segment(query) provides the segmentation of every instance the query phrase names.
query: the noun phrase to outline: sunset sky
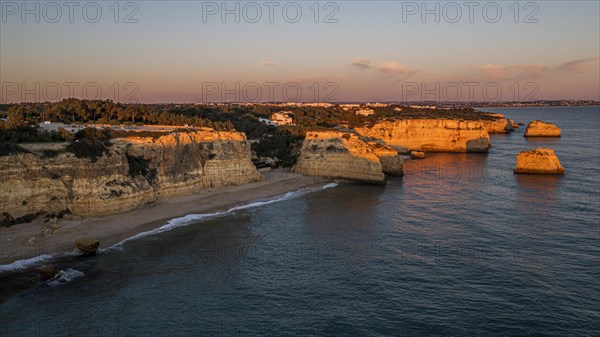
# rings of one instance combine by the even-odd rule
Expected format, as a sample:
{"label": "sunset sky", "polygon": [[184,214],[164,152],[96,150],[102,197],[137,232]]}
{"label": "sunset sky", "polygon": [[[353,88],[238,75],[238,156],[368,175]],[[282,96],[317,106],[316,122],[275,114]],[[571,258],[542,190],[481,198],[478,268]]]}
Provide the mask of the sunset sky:
{"label": "sunset sky", "polygon": [[[440,22],[435,22],[435,14],[429,14],[422,20],[420,2],[380,1],[354,1],[320,2],[317,16],[313,1],[281,2],[273,10],[273,23],[269,22],[269,7],[263,2],[256,2],[263,12],[255,24],[256,9],[240,1],[240,22],[236,23],[234,14],[227,15],[222,23],[220,2],[183,1],[179,2],[154,1],[122,2],[118,13],[110,7],[114,2],[97,2],[103,13],[95,24],[84,20],[94,18],[96,8],[88,8],[88,18],[82,15],[83,2],[73,10],[73,23],[69,22],[69,9],[63,6],[61,18],[55,24],[56,9],[40,4],[40,23],[35,22],[35,14],[21,15],[22,2],[3,2],[0,32],[0,80],[2,84],[2,102],[42,100],[54,98],[57,85],[62,88],[61,97],[68,97],[68,83],[75,82],[74,97],[94,98],[94,87],[102,88],[102,98],[115,99],[115,82],[119,88],[118,100],[126,101],[125,97],[142,102],[196,102],[221,100],[223,83],[232,91],[226,99],[267,101],[271,89],[276,100],[293,97],[303,101],[337,100],[342,101],[462,100],[589,99],[600,100],[600,10],[598,1],[552,1],[520,2],[518,17],[513,2],[477,3],[470,21],[468,5],[456,1],[463,16],[457,17],[456,7],[445,2],[427,2],[429,10],[439,6]],[[81,89],[86,83],[93,83],[86,96]],[[303,11],[294,24],[295,13],[297,7]],[[138,22],[122,23],[135,10],[130,19]],[[297,85],[303,89],[301,95],[296,95]],[[227,2],[230,9],[235,8],[236,2]],[[25,88],[38,92],[26,95]],[[284,16],[283,9],[287,4],[288,16]],[[35,1],[29,4],[35,10]]]}

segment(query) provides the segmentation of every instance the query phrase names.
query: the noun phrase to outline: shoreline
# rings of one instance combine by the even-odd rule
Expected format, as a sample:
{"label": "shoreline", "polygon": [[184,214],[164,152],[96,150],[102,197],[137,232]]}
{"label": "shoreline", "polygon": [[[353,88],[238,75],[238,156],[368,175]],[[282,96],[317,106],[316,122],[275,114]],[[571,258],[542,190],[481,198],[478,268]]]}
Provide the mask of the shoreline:
{"label": "shoreline", "polygon": [[[234,207],[265,200],[310,187],[321,186],[331,181],[330,180],[296,174],[282,169],[278,169],[263,173],[264,180],[259,182],[208,189],[196,194],[177,198],[160,200],[127,212],[99,218],[85,218],[75,221],[60,220],[57,225],[47,225],[43,216],[29,223],[20,224],[7,228],[0,228],[0,273],[17,271],[19,269],[26,269],[76,251],[75,242],[78,238],[88,237],[100,241],[99,251],[108,248],[137,235],[161,228],[171,220],[193,214],[208,214],[229,210]],[[42,261],[32,261],[20,267],[7,268],[9,265],[40,257],[45,255],[52,255]]]}

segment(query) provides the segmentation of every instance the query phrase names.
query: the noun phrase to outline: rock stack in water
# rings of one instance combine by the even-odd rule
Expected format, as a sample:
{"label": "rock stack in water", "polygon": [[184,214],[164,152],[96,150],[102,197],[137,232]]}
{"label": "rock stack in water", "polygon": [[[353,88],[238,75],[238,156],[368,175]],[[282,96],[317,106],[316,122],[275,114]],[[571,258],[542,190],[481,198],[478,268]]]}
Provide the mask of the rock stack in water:
{"label": "rock stack in water", "polygon": [[524,151],[519,153],[516,159],[516,167],[514,172],[520,174],[564,174],[565,170],[558,159],[553,150],[538,148],[535,150]]}
{"label": "rock stack in water", "polygon": [[376,142],[368,142],[364,140],[358,134],[333,131],[312,131],[307,133],[294,171],[301,174],[375,184],[383,184],[385,180],[385,174],[394,175],[402,175],[403,161],[397,151],[386,145]]}
{"label": "rock stack in water", "polygon": [[539,120],[535,120],[530,122],[525,132],[524,137],[561,137],[561,131],[559,127],[554,124],[544,122]]}

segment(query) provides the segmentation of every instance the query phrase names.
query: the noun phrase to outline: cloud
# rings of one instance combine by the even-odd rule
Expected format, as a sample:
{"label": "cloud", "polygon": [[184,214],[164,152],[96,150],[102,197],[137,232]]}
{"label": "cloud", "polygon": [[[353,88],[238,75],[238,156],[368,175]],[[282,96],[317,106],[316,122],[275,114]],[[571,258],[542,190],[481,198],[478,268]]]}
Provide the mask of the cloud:
{"label": "cloud", "polygon": [[371,60],[364,58],[353,58],[353,61],[352,66],[356,67],[362,70],[367,69],[369,69],[371,64]]}
{"label": "cloud", "polygon": [[362,58],[354,58],[351,66],[352,66],[361,70],[376,70],[383,75],[387,77],[398,77],[407,78],[412,76],[418,72],[418,70],[410,69],[396,61],[393,60],[377,64],[373,64],[373,63],[370,59]]}
{"label": "cloud", "polygon": [[574,60],[564,63],[560,66],[558,68],[562,70],[575,72],[579,72],[584,71],[587,67],[589,65],[595,62],[596,64],[600,63],[600,56],[596,56],[598,57],[593,57],[581,59]]}
{"label": "cloud", "polygon": [[270,66],[275,65],[274,61],[270,60],[268,60],[261,62],[260,65],[266,66]]}
{"label": "cloud", "polygon": [[519,79],[528,79],[541,77],[547,74],[549,67],[545,65],[537,64],[515,65],[503,65],[487,64],[485,65],[474,66],[477,72],[487,78],[490,78],[496,80]]}
{"label": "cloud", "polygon": [[393,76],[403,76],[408,77],[412,76],[418,72],[418,71],[410,69],[403,65],[402,65],[396,61],[389,61],[382,64],[378,67],[379,71],[386,75]]}
{"label": "cloud", "polygon": [[479,65],[473,67],[479,79],[500,80],[530,80],[549,76],[564,75],[586,71],[590,66],[594,64],[598,65],[600,61],[600,57],[591,57],[569,61],[557,66],[553,66],[541,64],[502,65],[491,64]]}

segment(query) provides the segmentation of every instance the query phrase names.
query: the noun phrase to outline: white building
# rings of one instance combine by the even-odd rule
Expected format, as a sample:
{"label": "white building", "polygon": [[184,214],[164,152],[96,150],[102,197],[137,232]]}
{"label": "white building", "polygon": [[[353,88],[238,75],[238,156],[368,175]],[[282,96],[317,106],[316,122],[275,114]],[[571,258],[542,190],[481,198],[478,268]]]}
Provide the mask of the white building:
{"label": "white building", "polygon": [[283,112],[274,113],[271,118],[272,122],[276,124],[277,125],[288,125],[293,124],[293,118],[294,116],[292,112],[285,111]]}
{"label": "white building", "polygon": [[388,105],[388,104],[376,102],[377,103],[367,103],[366,106],[377,107],[387,107]]}
{"label": "white building", "polygon": [[339,106],[345,111],[347,111],[351,109],[360,108],[360,104],[340,104]]}
{"label": "white building", "polygon": [[258,118],[260,122],[267,124],[267,125],[276,126],[276,125],[272,120],[265,118],[260,117]]}
{"label": "white building", "polygon": [[374,114],[376,112],[372,109],[361,109],[356,111],[356,115],[369,116]]}
{"label": "white building", "polygon": [[417,109],[437,109],[437,107],[435,106],[424,106],[412,105],[409,107]]}

